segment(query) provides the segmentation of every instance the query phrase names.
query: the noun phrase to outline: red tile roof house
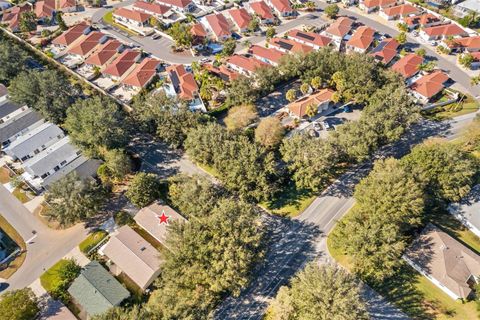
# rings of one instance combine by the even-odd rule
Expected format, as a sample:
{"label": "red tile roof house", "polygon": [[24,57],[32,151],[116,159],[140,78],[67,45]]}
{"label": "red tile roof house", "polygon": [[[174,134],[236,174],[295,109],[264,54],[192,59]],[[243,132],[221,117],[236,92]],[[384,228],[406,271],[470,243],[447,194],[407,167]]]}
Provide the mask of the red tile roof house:
{"label": "red tile roof house", "polygon": [[413,53],[412,53],[403,57],[399,60],[392,66],[392,70],[393,70],[399,73],[406,79],[408,79],[412,77],[418,73],[420,65],[423,63],[424,59],[420,56]]}
{"label": "red tile roof house", "polygon": [[282,17],[289,17],[293,16],[297,13],[296,12],[292,7],[289,0],[267,0],[267,4],[274,9],[274,10],[277,14],[278,15]]}
{"label": "red tile roof house", "polygon": [[252,57],[247,57],[240,55],[234,55],[226,59],[226,65],[233,70],[248,77],[253,76],[257,69],[264,67],[268,67],[270,65]]}
{"label": "red tile roof house", "polygon": [[423,14],[414,16],[404,17],[400,20],[408,26],[409,30],[412,30],[417,28],[426,28],[444,23],[442,19],[435,15],[430,13],[425,13]]}
{"label": "red tile roof house", "polygon": [[66,48],[71,45],[78,40],[83,36],[89,34],[91,31],[91,27],[85,23],[81,23],[71,27],[53,40],[52,45],[61,49]]}
{"label": "red tile roof house", "polygon": [[449,48],[454,52],[476,52],[480,51],[480,36],[473,36],[471,37],[459,38],[451,40],[452,41],[445,40],[445,46]]}
{"label": "red tile roof house", "polygon": [[107,35],[98,31],[94,31],[83,37],[79,42],[72,46],[66,52],[71,55],[78,56],[83,59],[87,58],[91,54],[92,54],[97,47],[98,46],[105,43],[108,39]]}
{"label": "red tile roof house", "polygon": [[[199,89],[194,77],[192,73],[187,71],[183,65],[179,64],[180,65],[172,65],[166,68],[167,75],[170,81],[170,92],[177,96],[178,98],[187,102],[192,110],[197,110],[206,111],[203,103],[200,97],[199,93]],[[169,93],[167,90],[167,96]]]}
{"label": "red tile roof house", "polygon": [[14,32],[18,32],[19,30],[19,23],[21,14],[25,12],[32,11],[32,5],[29,3],[24,3],[24,4],[16,6],[12,8],[7,10],[3,13],[2,20],[2,24],[6,24],[11,31]]}
{"label": "red tile roof house", "polygon": [[186,13],[193,11],[196,7],[192,0],[154,0],[158,3],[165,6],[170,7],[175,10]]}
{"label": "red tile roof house", "polygon": [[378,46],[374,48],[370,54],[371,55],[375,58],[375,60],[384,64],[387,65],[390,63],[397,54],[397,50],[400,45],[397,40],[396,40],[392,38],[387,38],[382,41]]}
{"label": "red tile roof house", "polygon": [[463,28],[453,23],[441,25],[425,28],[420,32],[420,37],[427,41],[432,40],[441,40],[445,39],[449,37],[461,37],[468,36],[468,34]]}
{"label": "red tile roof house", "polygon": [[270,64],[274,66],[277,66],[282,58],[282,57],[286,55],[285,53],[276,49],[272,48],[266,48],[256,45],[252,45],[254,46],[250,47],[249,52],[253,57],[263,62]]}
{"label": "red tile roof house", "polygon": [[201,23],[197,23],[193,25],[192,26],[190,30],[190,31],[193,36],[192,48],[198,50],[203,48],[206,43],[206,39],[208,35],[208,33],[205,29],[203,25]]}
{"label": "red tile roof house", "polygon": [[212,74],[220,78],[225,81],[231,81],[239,77],[239,73],[236,72],[229,69],[225,66],[221,64],[218,68],[214,66],[211,64],[203,64],[204,68]]}
{"label": "red tile roof house", "polygon": [[275,22],[275,18],[273,14],[272,9],[263,1],[259,1],[257,2],[253,2],[245,4],[245,5],[249,10],[251,13],[256,15],[260,20],[262,24],[272,24]]}
{"label": "red tile roof house", "polygon": [[381,9],[379,15],[385,19],[388,20],[396,20],[400,18],[406,17],[418,14],[420,13],[420,10],[416,7],[410,4],[402,4],[400,5]]}
{"label": "red tile roof house", "polygon": [[428,102],[437,95],[445,88],[445,84],[449,79],[448,75],[442,71],[437,70],[429,74],[423,76],[413,83],[410,87],[414,96],[419,100],[424,103]]}
{"label": "red tile roof house", "polygon": [[331,24],[324,32],[324,33],[327,37],[332,38],[337,47],[340,48],[341,44],[345,37],[345,36],[351,32],[353,25],[353,20],[347,17],[339,17],[336,21]]}
{"label": "red tile roof house", "polygon": [[224,41],[231,37],[232,34],[230,30],[230,26],[227,20],[223,14],[219,13],[220,14],[212,14],[205,17],[206,23],[205,25],[210,32],[213,38],[218,41]]}
{"label": "red tile roof house", "polygon": [[115,81],[119,81],[127,75],[136,67],[136,63],[140,60],[141,56],[139,52],[131,50],[126,50],[109,64],[106,67],[102,72],[103,75]]}
{"label": "red tile roof house", "polygon": [[154,16],[158,19],[161,19],[170,15],[172,12],[171,8],[160,4],[155,2],[137,1],[133,4],[132,9],[135,11],[137,11]]}
{"label": "red tile roof house", "polygon": [[117,9],[113,12],[113,17],[116,23],[118,23],[143,35],[146,35],[145,28],[150,26],[150,21],[151,15],[146,13],[134,10],[127,9],[122,7]]}
{"label": "red tile roof house", "polygon": [[313,47],[288,39],[275,37],[270,40],[269,45],[280,51],[287,53],[301,53],[306,54],[314,50]]}
{"label": "red tile roof house", "polygon": [[365,0],[360,2],[359,7],[362,10],[368,13],[370,13],[380,9],[391,7],[397,5],[397,4],[403,2],[400,0],[401,1],[393,0]]}
{"label": "red tile roof house", "polygon": [[317,50],[323,47],[327,47],[332,43],[332,39],[326,36],[321,35],[313,32],[307,32],[301,31],[297,29],[294,29],[287,32],[288,38],[298,42],[312,47]]}
{"label": "red tile roof house", "polygon": [[468,53],[472,55],[473,59],[472,64],[471,62],[470,69],[473,70],[478,70],[480,67],[480,52],[479,51]]}
{"label": "red tile roof house", "polygon": [[335,92],[329,89],[323,89],[318,92],[301,98],[293,102],[288,105],[288,112],[292,117],[301,118],[306,117],[309,106],[313,104],[317,108],[317,112],[321,112],[328,109],[332,100],[332,98]]}
{"label": "red tile roof house", "polygon": [[233,9],[226,11],[227,15],[230,17],[238,32],[242,32],[243,33],[248,31],[248,27],[250,22],[253,18],[250,15],[245,8],[240,8],[236,9]]}
{"label": "red tile roof house", "polygon": [[69,12],[73,12],[77,11],[77,7],[76,0],[42,0],[36,2],[34,11],[37,17],[41,21],[48,19],[52,19],[56,11]]}
{"label": "red tile roof house", "polygon": [[97,67],[101,68],[113,61],[113,60],[118,54],[122,52],[124,47],[122,43],[117,40],[110,39],[99,48],[95,53],[91,55],[85,60],[85,64],[93,67]]}
{"label": "red tile roof house", "polygon": [[346,46],[347,52],[353,52],[364,53],[368,51],[371,47],[374,41],[375,30],[369,27],[365,26],[360,26],[355,32],[349,40],[347,41]]}
{"label": "red tile roof house", "polygon": [[160,61],[156,59],[152,58],[146,58],[138,64],[132,72],[128,74],[128,76],[124,78],[121,82],[128,87],[139,89],[143,88],[150,84],[151,82],[157,74],[160,65]]}

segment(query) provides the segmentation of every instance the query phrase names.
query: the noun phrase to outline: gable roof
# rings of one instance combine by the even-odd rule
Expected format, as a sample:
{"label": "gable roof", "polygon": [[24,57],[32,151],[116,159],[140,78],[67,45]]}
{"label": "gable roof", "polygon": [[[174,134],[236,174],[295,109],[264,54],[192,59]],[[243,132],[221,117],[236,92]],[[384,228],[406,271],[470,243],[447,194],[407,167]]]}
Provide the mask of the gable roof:
{"label": "gable roof", "polygon": [[383,7],[395,4],[397,3],[397,0],[366,0],[362,2],[364,7],[368,8]]}
{"label": "gable roof", "polygon": [[277,37],[275,37],[271,39],[269,43],[273,46],[288,51],[298,53],[305,53],[305,54],[310,52],[313,51],[313,47],[288,39],[281,38]]}
{"label": "gable roof", "polygon": [[32,7],[30,3],[28,3],[28,2],[21,5],[15,6],[12,8],[5,10],[2,17],[2,22],[8,24],[9,29],[14,29],[18,27],[21,14],[25,12],[32,11]]}
{"label": "gable roof", "polygon": [[213,74],[219,77],[223,80],[226,81],[230,81],[236,79],[240,75],[236,72],[227,68],[225,65],[222,65],[217,68],[211,64],[206,64],[205,63],[204,68]]}
{"label": "gable roof", "polygon": [[318,92],[307,96],[293,102],[288,105],[288,109],[297,116],[301,118],[305,116],[307,111],[308,106],[312,104],[318,105],[327,101],[330,102],[335,92],[330,89],[323,89]]}
{"label": "gable roof", "polygon": [[415,14],[419,12],[418,8],[417,8],[410,4],[401,4],[401,5],[385,8],[384,7],[383,11],[386,15],[390,17],[395,16],[406,16],[411,14]]}
{"label": "gable roof", "polygon": [[[186,219],[170,207],[166,205],[162,205],[156,202],[143,208],[135,215],[134,220],[144,229],[151,235],[161,243],[167,247],[168,247],[167,242],[166,242],[169,223],[176,221],[183,222],[187,221]],[[168,218],[167,223],[160,223],[159,217],[164,213]]]}
{"label": "gable roof", "polygon": [[154,14],[162,15],[166,13],[170,10],[170,7],[154,2],[136,1],[133,5],[134,10],[139,9],[150,12]]}
{"label": "gable roof", "polygon": [[76,0],[59,0],[58,10],[59,9],[63,9],[67,8],[76,7]]}
{"label": "gable roof", "polygon": [[77,303],[79,303],[85,310],[89,316],[91,316],[103,313],[112,307],[117,306],[125,299],[129,297],[130,293],[106,270],[96,261],[90,261],[83,269],[78,277],[74,281],[68,290]]}
{"label": "gable roof", "polygon": [[122,82],[125,84],[141,88],[145,86],[146,84],[150,82],[157,72],[157,68],[160,63],[161,62],[153,58],[145,58]]}
{"label": "gable roof", "polygon": [[248,13],[245,8],[239,8],[235,9],[232,9],[228,11],[228,12],[237,26],[241,29],[247,28],[252,18]]}
{"label": "gable roof", "polygon": [[351,46],[362,49],[366,49],[370,47],[370,46],[373,42],[374,38],[375,30],[369,27],[365,26],[360,26],[355,32],[352,36],[347,42],[347,46]]}
{"label": "gable roof", "polygon": [[115,39],[110,39],[104,44],[102,46],[98,51],[86,59],[85,64],[91,64],[97,66],[102,66],[106,63],[116,54],[117,54],[122,46],[122,43]]}
{"label": "gable roof", "polygon": [[97,31],[93,31],[83,38],[79,43],[67,50],[68,53],[81,55],[82,56],[86,56],[90,52],[98,45],[99,45],[101,41],[106,35],[101,32]]}
{"label": "gable roof", "polygon": [[158,3],[176,7],[180,8],[184,8],[188,6],[188,5],[192,3],[192,0],[156,0]]}
{"label": "gable roof", "polygon": [[131,279],[141,288],[144,289],[150,285],[152,281],[152,277],[156,275],[160,269],[161,261],[158,251],[149,243],[145,240],[129,226],[125,225],[118,229],[117,233],[111,236],[109,240],[100,250]]}
{"label": "gable roof", "polygon": [[351,31],[353,23],[353,20],[347,17],[339,17],[336,21],[329,26],[325,31],[327,33],[335,36],[342,37],[342,38]]}
{"label": "gable roof", "polygon": [[323,47],[327,46],[331,43],[332,39],[328,37],[312,32],[307,32],[301,31],[297,29],[293,29],[293,30],[288,31],[288,37],[293,39],[293,40],[306,42],[316,46]]}
{"label": "gable roof", "polygon": [[207,36],[208,34],[207,32],[201,23],[197,23],[193,25],[192,26],[190,30],[190,31],[194,36],[203,38]]}
{"label": "gable roof", "polygon": [[30,108],[29,108],[18,116],[8,120],[0,125],[0,143],[2,143],[8,139],[16,135],[27,128],[37,123],[43,122],[43,118],[39,113]]}
{"label": "gable roof", "polygon": [[181,99],[188,100],[194,100],[195,95],[198,91],[198,87],[194,77],[192,73],[187,72],[184,66],[179,64],[180,65],[173,65],[169,66],[166,70],[168,74],[176,93]]}
{"label": "gable roof", "polygon": [[273,48],[266,48],[256,45],[254,45],[249,48],[249,52],[253,55],[260,57],[272,62],[277,63],[278,63],[283,56],[285,56],[285,53]]}
{"label": "gable roof", "polygon": [[432,224],[428,224],[420,235],[406,252],[405,257],[417,265],[427,274],[461,298],[467,298],[472,291],[467,282],[472,275],[478,277],[480,274],[480,257],[475,253],[447,234]]}
{"label": "gable roof", "polygon": [[149,14],[135,10],[131,10],[123,7],[119,8],[117,8],[113,13],[114,16],[118,16],[123,17],[127,19],[136,21],[142,23],[149,20],[151,16]]}
{"label": "gable roof", "polygon": [[269,66],[267,63],[251,57],[246,57],[242,55],[233,55],[226,59],[227,64],[235,65],[239,68],[253,73],[254,72],[259,68]]}
{"label": "gable roof", "polygon": [[449,24],[441,25],[425,28],[421,31],[424,32],[430,36],[450,36],[465,35],[467,34],[464,29],[455,24],[451,23]]}
{"label": "gable roof", "polygon": [[126,50],[113,61],[108,65],[102,73],[118,77],[120,77],[131,68],[138,58],[140,53],[136,51],[130,50]]}
{"label": "gable roof", "polygon": [[48,18],[52,17],[53,13],[55,10],[56,0],[40,0],[42,1],[37,1],[35,4],[34,11],[38,19],[39,18]]}
{"label": "gable roof", "polygon": [[444,83],[449,79],[448,75],[443,72],[439,70],[437,70],[427,75],[423,76],[411,85],[411,89],[422,95],[423,97],[430,98],[432,97],[444,89]]}
{"label": "gable roof", "polygon": [[254,2],[250,3],[250,8],[262,19],[273,19],[274,17],[271,8],[263,1],[257,1],[259,2]]}
{"label": "gable roof", "polygon": [[51,42],[54,44],[68,46],[74,42],[81,36],[88,33],[90,29],[90,26],[83,22],[81,23],[76,25],[70,28],[57,37]]}
{"label": "gable roof", "polygon": [[451,48],[458,48],[475,49],[479,49],[480,47],[480,36],[473,36],[469,37],[453,39],[452,41],[447,41],[448,46]]}
{"label": "gable roof", "polygon": [[213,14],[206,16],[206,19],[211,28],[213,32],[218,38],[231,35],[230,28],[230,27],[226,19],[223,15],[224,14],[218,13],[220,14]]}
{"label": "gable roof", "polygon": [[404,18],[404,22],[409,26],[422,25],[424,25],[441,21],[440,18],[433,14],[429,13],[425,13],[423,14]]}
{"label": "gable roof", "polygon": [[370,54],[376,58],[379,61],[383,63],[387,64],[396,56],[397,52],[397,50],[400,45],[397,40],[396,40],[392,38],[387,38],[382,41],[378,46],[374,48]]}
{"label": "gable roof", "polygon": [[270,0],[271,5],[278,11],[283,13],[292,12],[293,10],[289,1],[290,0]]}
{"label": "gable roof", "polygon": [[[9,115],[15,111],[23,107],[7,100],[7,102],[0,104],[0,119],[4,117]],[[0,94],[2,90],[3,88],[7,89],[0,84]],[[6,96],[7,92],[5,89],[5,94]]]}
{"label": "gable roof", "polygon": [[419,71],[419,67],[423,62],[424,58],[414,53],[410,53],[400,59],[392,66],[392,70],[393,70],[400,73],[400,74],[406,78],[408,78],[414,75]]}

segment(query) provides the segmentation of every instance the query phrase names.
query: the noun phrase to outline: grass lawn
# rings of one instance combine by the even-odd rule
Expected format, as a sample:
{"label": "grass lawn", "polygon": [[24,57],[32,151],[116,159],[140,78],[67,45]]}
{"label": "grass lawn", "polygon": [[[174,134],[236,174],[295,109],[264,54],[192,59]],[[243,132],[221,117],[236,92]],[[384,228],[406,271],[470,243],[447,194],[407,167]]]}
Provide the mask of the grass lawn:
{"label": "grass lawn", "polygon": [[263,202],[259,205],[272,213],[277,215],[294,217],[302,213],[315,199],[317,195],[310,191],[306,190],[298,190],[293,183],[278,193],[277,198],[269,202]]}
{"label": "grass lawn", "polygon": [[92,233],[84,240],[79,244],[79,248],[83,253],[88,254],[88,252],[109,235],[108,234],[107,232],[103,230],[99,230]]}
{"label": "grass lawn", "polygon": [[31,200],[27,195],[25,191],[20,187],[18,187],[14,189],[12,193],[20,202],[25,203]]}
{"label": "grass lawn", "polygon": [[457,103],[441,107],[434,108],[434,109],[423,112],[422,113],[424,116],[432,120],[439,121],[456,117],[462,115],[470,113],[475,112],[479,109],[480,105],[473,97],[467,95],[465,99],[461,109],[456,111],[450,110],[450,108],[457,104]]}
{"label": "grass lawn", "polygon": [[119,24],[114,21],[113,15],[113,11],[108,11],[103,17],[104,22],[122,30],[130,34],[131,35],[135,36],[140,35],[132,30],[131,30],[126,27]]}
{"label": "grass lawn", "polygon": [[40,276],[40,280],[41,284],[43,287],[47,292],[51,292],[54,288],[58,287],[58,283],[60,280],[58,276],[58,273],[61,268],[65,266],[68,262],[68,260],[62,259],[61,259],[54,265]]}
{"label": "grass lawn", "polygon": [[[0,229],[8,235],[23,251],[26,249],[26,245],[23,239],[20,235],[7,221],[0,213]],[[12,275],[18,270],[25,260],[26,256],[26,252],[23,252],[10,262],[6,268],[0,271],[0,278],[8,279]]]}
{"label": "grass lawn", "polygon": [[10,180],[9,170],[4,167],[0,167],[0,183],[3,184],[8,183]]}
{"label": "grass lawn", "polygon": [[216,178],[218,178],[220,176],[218,172],[212,167],[204,164],[196,163],[195,163],[197,166],[212,176]]}

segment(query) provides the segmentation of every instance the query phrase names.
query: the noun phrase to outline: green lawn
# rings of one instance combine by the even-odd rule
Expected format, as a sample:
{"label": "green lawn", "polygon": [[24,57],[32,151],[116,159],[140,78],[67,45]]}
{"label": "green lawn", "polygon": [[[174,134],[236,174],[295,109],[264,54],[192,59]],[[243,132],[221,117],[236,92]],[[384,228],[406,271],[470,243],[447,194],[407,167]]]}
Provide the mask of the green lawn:
{"label": "green lawn", "polygon": [[[18,246],[22,250],[26,250],[26,245],[23,239],[18,232],[14,229],[12,225],[10,225],[6,219],[0,214],[0,228],[3,232],[7,234],[9,238],[13,240]],[[18,270],[25,260],[26,256],[26,252],[23,252],[14,259],[8,265],[4,270],[0,269],[0,278],[8,279],[12,275]]]}
{"label": "green lawn", "polygon": [[271,200],[273,201],[259,203],[261,206],[272,213],[277,215],[294,217],[302,213],[315,199],[318,196],[312,192],[308,190],[299,190],[293,185],[288,186],[282,190],[278,193],[276,199]]}
{"label": "green lawn", "polygon": [[12,193],[20,202],[25,203],[31,200],[27,195],[25,191],[20,187],[18,187],[14,189]]}
{"label": "green lawn", "polygon": [[40,276],[40,280],[41,284],[43,287],[47,292],[51,292],[53,290],[58,287],[60,279],[59,280],[58,274],[59,270],[63,267],[68,263],[68,260],[62,259],[61,259],[54,265]]}
{"label": "green lawn", "polygon": [[109,236],[107,232],[103,230],[99,230],[92,233],[84,240],[79,244],[79,248],[83,253],[88,254],[89,251],[99,243],[106,237]]}
{"label": "green lawn", "polygon": [[108,11],[103,17],[104,22],[113,26],[116,28],[122,29],[123,30],[131,35],[137,36],[139,34],[127,28],[115,22],[113,16],[113,11]]}
{"label": "green lawn", "polygon": [[470,113],[475,112],[479,109],[480,105],[473,97],[467,95],[460,109],[454,109],[458,104],[456,103],[441,107],[434,108],[434,109],[423,112],[422,113],[425,117],[437,121],[441,121],[447,119],[453,118],[458,116]]}

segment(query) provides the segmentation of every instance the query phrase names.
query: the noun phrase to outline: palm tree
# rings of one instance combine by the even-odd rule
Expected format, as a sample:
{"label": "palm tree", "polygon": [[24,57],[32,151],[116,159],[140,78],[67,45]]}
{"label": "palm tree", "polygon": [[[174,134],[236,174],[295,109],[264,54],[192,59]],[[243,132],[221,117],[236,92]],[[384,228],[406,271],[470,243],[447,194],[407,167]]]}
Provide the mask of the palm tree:
{"label": "palm tree", "polygon": [[470,81],[471,86],[476,86],[480,84],[480,76],[475,76],[471,78]]}
{"label": "palm tree", "polygon": [[313,103],[312,103],[308,105],[306,111],[306,115],[311,118],[315,116],[318,112],[318,107]]}
{"label": "palm tree", "polygon": [[296,100],[297,93],[295,89],[289,89],[286,93],[286,98],[290,103]]}

